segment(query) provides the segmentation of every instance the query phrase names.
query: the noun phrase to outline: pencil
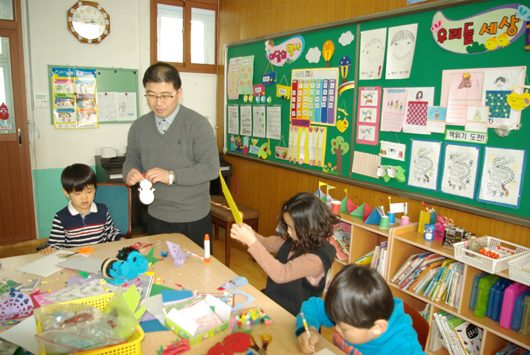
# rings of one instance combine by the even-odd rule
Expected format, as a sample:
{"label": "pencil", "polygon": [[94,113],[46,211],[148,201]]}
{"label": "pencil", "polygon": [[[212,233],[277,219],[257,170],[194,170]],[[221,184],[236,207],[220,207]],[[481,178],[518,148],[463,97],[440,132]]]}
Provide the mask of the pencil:
{"label": "pencil", "polygon": [[[308,338],[309,340],[311,337],[308,327],[307,322],[304,316],[304,312],[300,313],[303,323],[306,334],[307,332]],[[313,345],[313,354],[315,354],[315,350]]]}

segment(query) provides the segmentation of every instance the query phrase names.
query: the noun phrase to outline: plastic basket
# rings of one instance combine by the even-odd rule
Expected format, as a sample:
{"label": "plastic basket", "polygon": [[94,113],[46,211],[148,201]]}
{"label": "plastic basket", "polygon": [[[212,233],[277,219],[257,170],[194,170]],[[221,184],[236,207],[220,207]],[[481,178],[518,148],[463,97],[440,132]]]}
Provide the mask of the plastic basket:
{"label": "plastic basket", "polygon": [[[79,355],[142,355],[141,343],[145,336],[145,335],[140,325],[138,325],[136,333],[132,335],[128,342],[112,346],[75,353]],[[89,305],[102,310],[104,309],[114,295],[113,293],[106,293],[104,294],[58,303],[55,303],[44,307],[61,307],[61,305],[70,304],[78,304]],[[41,323],[36,319],[37,333],[41,333]],[[40,350],[40,355],[46,355],[46,351]]]}
{"label": "plastic basket", "polygon": [[517,257],[509,262],[509,278],[514,281],[530,286],[530,253],[525,253],[525,254]]}
{"label": "plastic basket", "polygon": [[[508,262],[517,258],[523,253],[529,251],[530,249],[496,238],[489,236],[485,236],[479,238],[471,239],[461,242],[453,244],[455,259],[464,263],[492,274],[509,269]],[[469,249],[470,243],[475,243],[477,242],[484,246],[501,246],[515,251],[514,255],[504,257],[497,259],[491,258]]]}

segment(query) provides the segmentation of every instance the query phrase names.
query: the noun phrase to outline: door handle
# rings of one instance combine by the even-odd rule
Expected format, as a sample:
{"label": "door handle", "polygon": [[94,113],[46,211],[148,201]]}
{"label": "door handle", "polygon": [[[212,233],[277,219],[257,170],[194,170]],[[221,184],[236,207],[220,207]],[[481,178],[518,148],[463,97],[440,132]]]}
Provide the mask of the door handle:
{"label": "door handle", "polygon": [[19,147],[23,146],[22,145],[21,130],[22,129],[18,128],[18,139]]}

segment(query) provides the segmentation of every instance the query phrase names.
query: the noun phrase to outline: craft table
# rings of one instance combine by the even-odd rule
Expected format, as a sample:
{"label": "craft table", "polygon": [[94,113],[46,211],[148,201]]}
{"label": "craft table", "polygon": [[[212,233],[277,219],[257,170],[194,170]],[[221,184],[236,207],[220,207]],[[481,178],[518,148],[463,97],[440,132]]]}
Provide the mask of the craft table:
{"label": "craft table", "polygon": [[[218,293],[218,287],[238,275],[212,256],[209,264],[197,257],[190,255],[182,266],[175,267],[173,259],[170,255],[149,267],[149,272],[154,272],[154,277],[160,279],[162,285],[176,289],[180,289],[179,285],[191,290],[207,293]],[[274,322],[271,326],[259,326],[253,330],[252,334],[260,347],[261,343],[260,334],[268,334],[272,336],[272,340],[267,350],[268,355],[279,354],[299,354],[296,343],[295,330],[295,317],[250,284],[239,288],[242,292],[252,295],[256,300],[244,307],[254,307],[261,306]],[[152,244],[155,248],[153,256],[161,257],[161,251],[168,252],[167,240],[180,246],[183,250],[192,252],[198,255],[203,255],[203,249],[182,234],[163,234],[158,235],[129,239],[123,239],[116,242],[94,245],[95,251],[91,256],[100,259],[115,257],[118,251],[124,247],[137,244],[142,246],[141,253],[145,255],[150,251],[151,247],[146,245]],[[38,276],[17,271],[19,267],[30,263],[45,255],[36,253],[20,256],[0,259],[2,266],[0,271],[2,278],[7,277],[20,283],[27,284],[28,280],[39,278]],[[177,337],[170,331],[146,333],[142,345],[143,354],[157,354],[157,351],[175,341]],[[75,270],[64,269],[45,278],[41,278],[41,292],[47,290],[56,290],[64,287],[69,278],[77,273]],[[226,331],[193,346],[187,354],[206,354],[215,343],[222,341],[230,333]],[[316,351],[326,348],[333,354],[343,354],[343,352],[322,337],[316,347]],[[244,302],[246,297],[237,294],[236,303]],[[77,251],[76,247],[68,250]]]}

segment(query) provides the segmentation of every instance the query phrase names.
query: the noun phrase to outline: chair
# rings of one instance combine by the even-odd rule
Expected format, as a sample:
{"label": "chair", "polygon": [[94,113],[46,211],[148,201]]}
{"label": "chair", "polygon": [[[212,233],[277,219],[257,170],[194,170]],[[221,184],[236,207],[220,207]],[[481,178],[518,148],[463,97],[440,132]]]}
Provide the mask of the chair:
{"label": "chair", "polygon": [[404,312],[410,316],[412,320],[412,325],[418,336],[418,340],[421,345],[423,350],[425,350],[426,345],[429,332],[429,324],[427,320],[414,308],[408,304],[403,301]]}
{"label": "chair", "polygon": [[[211,210],[212,222],[215,228],[213,237],[218,241],[219,233],[219,226],[222,226],[225,230],[225,265],[229,268],[230,261],[231,241],[230,232],[231,228],[235,221],[229,206],[224,196],[218,195],[213,195],[211,198]],[[256,232],[258,231],[259,211],[241,204],[236,204],[243,217],[243,222],[251,226]]]}
{"label": "chair", "polygon": [[98,183],[94,201],[96,202],[105,204],[108,208],[113,221],[116,226],[126,237],[130,237],[132,234],[131,219],[132,208],[131,199],[131,188],[124,183],[112,182],[108,182],[106,183]]}

